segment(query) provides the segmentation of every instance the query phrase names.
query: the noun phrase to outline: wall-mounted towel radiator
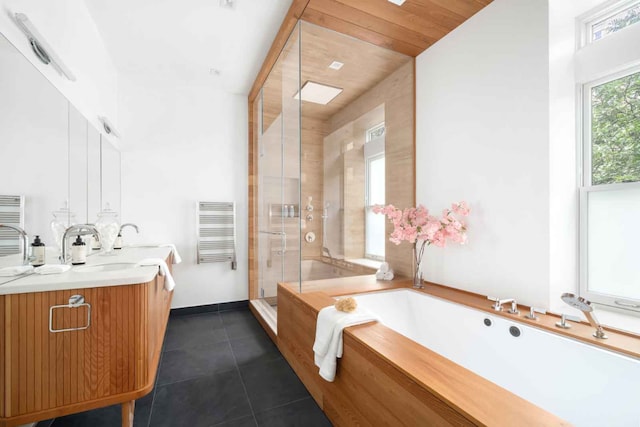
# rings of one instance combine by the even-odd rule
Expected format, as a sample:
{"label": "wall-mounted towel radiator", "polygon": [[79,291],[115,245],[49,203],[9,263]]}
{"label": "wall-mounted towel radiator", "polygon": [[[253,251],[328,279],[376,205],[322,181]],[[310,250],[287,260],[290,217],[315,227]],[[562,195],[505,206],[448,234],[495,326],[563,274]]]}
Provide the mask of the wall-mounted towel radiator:
{"label": "wall-mounted towel radiator", "polygon": [[[18,226],[24,229],[24,205],[25,201],[24,196],[16,196],[0,195],[0,223],[9,225]],[[0,228],[0,256],[4,256],[8,255],[21,253],[21,237],[13,230],[6,228]]]}
{"label": "wall-mounted towel radiator", "polygon": [[198,202],[197,221],[198,238],[197,259],[198,264],[204,263],[225,262],[231,262],[231,267],[234,271],[237,267],[236,249],[235,212],[235,203],[231,202]]}

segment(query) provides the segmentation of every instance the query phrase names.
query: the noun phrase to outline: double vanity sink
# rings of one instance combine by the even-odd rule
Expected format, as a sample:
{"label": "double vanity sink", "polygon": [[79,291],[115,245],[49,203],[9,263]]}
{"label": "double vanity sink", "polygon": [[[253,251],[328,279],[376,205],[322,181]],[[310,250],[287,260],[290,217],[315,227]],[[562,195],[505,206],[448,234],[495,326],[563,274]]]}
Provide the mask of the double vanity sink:
{"label": "double vanity sink", "polygon": [[[11,427],[68,414],[116,404],[122,404],[122,426],[132,426],[135,401],[152,390],[157,369],[173,293],[165,287],[165,276],[160,276],[158,265],[140,266],[142,260],[153,258],[165,260],[171,271],[173,255],[170,247],[126,247],[109,255],[94,254],[88,257],[86,265],[74,266],[64,273],[43,275],[30,273],[21,276],[3,277],[0,283],[0,384],[0,427]],[[47,254],[49,261],[56,258]]]}
{"label": "double vanity sink", "polygon": [[73,266],[66,273],[41,275],[32,273],[20,276],[2,277],[4,283],[0,282],[0,295],[33,292],[37,292],[107,286],[143,283],[149,282],[158,273],[158,268],[153,266],[139,266],[138,263],[144,259],[153,258],[167,259],[171,252],[170,247],[128,247],[115,251],[110,255],[97,254],[89,256],[85,265]]}

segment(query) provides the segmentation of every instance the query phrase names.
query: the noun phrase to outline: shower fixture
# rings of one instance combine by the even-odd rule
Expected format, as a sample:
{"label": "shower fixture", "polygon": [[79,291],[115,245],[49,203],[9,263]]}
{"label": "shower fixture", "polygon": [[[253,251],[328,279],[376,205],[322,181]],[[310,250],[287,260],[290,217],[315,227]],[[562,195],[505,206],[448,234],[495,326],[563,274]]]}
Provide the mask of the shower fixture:
{"label": "shower fixture", "polygon": [[600,339],[606,339],[608,338],[603,329],[601,325],[597,320],[593,312],[594,308],[591,306],[591,302],[581,297],[579,297],[571,293],[565,293],[560,297],[565,303],[573,307],[582,311],[589,322],[596,330],[593,334],[594,337]]}
{"label": "shower fixture", "polygon": [[34,53],[43,64],[50,65],[62,76],[72,82],[76,80],[76,77],[55,53],[49,44],[45,41],[43,37],[37,30],[33,24],[24,13],[14,13],[14,19],[16,24],[28,39]]}

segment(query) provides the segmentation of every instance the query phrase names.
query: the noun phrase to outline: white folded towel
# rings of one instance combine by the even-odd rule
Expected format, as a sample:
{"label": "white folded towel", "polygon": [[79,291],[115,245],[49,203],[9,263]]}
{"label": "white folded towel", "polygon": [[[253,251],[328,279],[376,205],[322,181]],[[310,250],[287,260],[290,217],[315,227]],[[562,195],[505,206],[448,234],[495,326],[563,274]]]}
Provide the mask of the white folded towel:
{"label": "white folded towel", "polygon": [[168,247],[172,249],[173,257],[173,264],[178,264],[182,262],[182,260],[174,244],[161,244],[160,247]]}
{"label": "white folded towel", "polygon": [[44,275],[53,274],[59,274],[67,272],[71,269],[71,265],[61,264],[46,264],[41,266],[34,269],[34,273]]}
{"label": "white folded towel", "polygon": [[18,276],[33,271],[34,267],[30,265],[25,265],[21,266],[9,267],[0,268],[0,277]]}
{"label": "white folded towel", "polygon": [[150,258],[142,260],[137,264],[140,266],[158,266],[159,268],[160,275],[165,277],[165,281],[164,288],[169,291],[172,291],[175,287],[175,282],[167,265],[165,261],[160,258]]}
{"label": "white folded towel", "polygon": [[379,271],[383,273],[385,273],[389,271],[390,269],[388,262],[383,262],[380,266]]}
{"label": "white folded towel", "polygon": [[394,274],[393,270],[388,268],[388,264],[387,266],[387,270],[386,271],[382,271],[382,266],[381,269],[377,271],[375,275],[377,280],[387,280],[385,281],[391,280],[394,278]]}
{"label": "white folded towel", "polygon": [[339,311],[333,306],[323,308],[318,314],[315,339],[313,348],[315,365],[320,368],[319,373],[321,377],[327,381],[332,382],[335,378],[337,363],[336,359],[342,357],[343,349],[343,343],[342,336],[344,327],[347,327],[378,320],[376,316],[366,310],[359,308],[350,313]]}

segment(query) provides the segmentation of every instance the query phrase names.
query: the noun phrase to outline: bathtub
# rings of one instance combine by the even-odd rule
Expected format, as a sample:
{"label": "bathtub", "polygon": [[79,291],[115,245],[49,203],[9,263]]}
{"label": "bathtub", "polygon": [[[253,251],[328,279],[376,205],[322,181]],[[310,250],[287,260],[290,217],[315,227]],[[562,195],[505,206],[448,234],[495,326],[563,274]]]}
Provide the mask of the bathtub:
{"label": "bathtub", "polygon": [[359,306],[377,314],[384,325],[546,410],[578,426],[621,426],[640,427],[640,360],[609,351],[484,312],[408,289],[353,295]]}
{"label": "bathtub", "polygon": [[358,274],[345,268],[341,268],[321,261],[313,260],[303,260],[301,263],[301,281],[310,281],[327,279],[341,277],[345,277],[357,275]]}

